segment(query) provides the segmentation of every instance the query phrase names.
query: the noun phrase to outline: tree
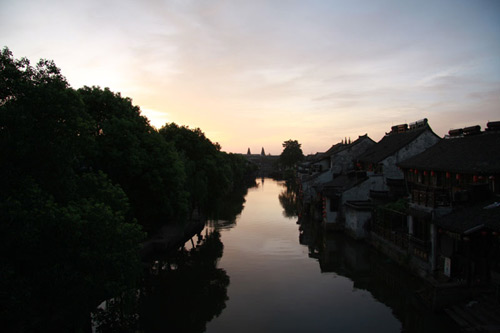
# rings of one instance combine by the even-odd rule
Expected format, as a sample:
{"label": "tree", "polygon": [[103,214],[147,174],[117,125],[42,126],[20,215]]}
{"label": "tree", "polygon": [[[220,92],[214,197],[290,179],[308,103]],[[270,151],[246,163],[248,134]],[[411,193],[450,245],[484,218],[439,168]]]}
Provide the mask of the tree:
{"label": "tree", "polygon": [[301,149],[301,144],[297,140],[293,140],[289,139],[291,140],[286,141],[282,144],[284,148],[279,158],[279,163],[284,167],[288,169],[293,168],[301,161],[305,158]]}
{"label": "tree", "polygon": [[188,210],[187,193],[184,189],[186,180],[185,167],[173,144],[166,142],[160,134],[150,126],[148,120],[140,114],[139,107],[132,105],[131,100],[109,90],[96,87],[85,87],[78,90],[87,113],[91,116],[93,133],[96,144],[95,149],[91,162],[92,167],[103,171],[110,177],[113,182],[120,184],[131,202],[134,215],[148,232],[153,232],[162,225],[171,222],[186,219]]}
{"label": "tree", "polygon": [[42,328],[54,331],[76,331],[88,318],[89,312],[101,301],[134,286],[141,270],[138,254],[138,247],[144,236],[132,215],[128,197],[120,185],[114,182],[103,172],[95,169],[96,143],[93,118],[86,110],[80,95],[70,87],[53,62],[42,60],[33,68],[27,59],[14,60],[10,51],[6,47],[0,54],[0,161],[0,258],[0,326],[8,331],[34,331]]}
{"label": "tree", "polygon": [[209,208],[214,201],[229,193],[233,186],[243,178],[242,170],[249,170],[249,164],[244,157],[223,153],[219,144],[211,142],[200,129],[193,130],[173,124],[156,131],[129,98],[98,87],[87,87],[73,90],[52,61],[42,60],[33,68],[27,59],[14,60],[11,51],[5,48],[0,53],[0,184],[0,307],[0,326],[8,331],[77,331],[88,318],[88,314],[103,300],[134,288],[141,271],[138,248],[145,235],[141,230],[154,231],[164,224],[185,218],[188,212],[188,193],[193,206]]}
{"label": "tree", "polygon": [[227,164],[224,155],[220,150],[220,146],[211,142],[199,128],[191,129],[186,126],[180,126],[174,123],[170,123],[162,127],[159,132],[167,142],[174,145],[175,149],[179,152],[184,164],[187,178],[186,183],[190,199],[191,209],[198,209],[205,211],[215,200],[219,199],[228,192],[232,185],[232,171],[229,164]]}
{"label": "tree", "polygon": [[10,51],[5,47],[0,58],[0,77],[5,79],[1,83],[0,118],[0,156],[2,156],[0,167],[1,174],[0,187],[4,190],[10,189],[16,180],[31,176],[42,189],[46,190],[58,200],[70,200],[73,192],[72,188],[76,173],[82,166],[86,155],[93,146],[93,139],[90,135],[89,118],[83,111],[81,101],[75,91],[71,89],[57,67],[51,62],[42,60],[33,68],[27,59],[14,60]]}
{"label": "tree", "polygon": [[233,154],[229,154],[222,152],[220,146],[216,143],[212,143],[199,128],[191,129],[186,126],[180,126],[174,123],[170,123],[162,127],[159,132],[167,142],[171,144],[175,147],[183,161],[185,167],[186,177],[186,188],[189,193],[190,205],[191,211],[196,209],[213,218],[212,214],[217,214],[222,198],[230,193],[236,186],[244,186],[247,176],[255,170],[253,166],[244,156]]}

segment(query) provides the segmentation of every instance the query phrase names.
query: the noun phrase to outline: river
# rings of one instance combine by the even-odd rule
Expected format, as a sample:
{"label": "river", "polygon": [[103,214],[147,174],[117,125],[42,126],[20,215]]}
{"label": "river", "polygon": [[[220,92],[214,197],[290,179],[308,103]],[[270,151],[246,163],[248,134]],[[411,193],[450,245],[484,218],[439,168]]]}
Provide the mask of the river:
{"label": "river", "polygon": [[151,269],[151,275],[145,279],[145,287],[134,295],[140,299],[135,306],[134,326],[145,332],[173,331],[181,332],[372,332],[446,332],[455,330],[454,324],[443,314],[431,313],[414,295],[419,286],[418,281],[363,242],[354,241],[341,233],[324,233],[311,222],[298,224],[298,218],[293,213],[295,195],[281,182],[270,179],[258,179],[256,187],[249,188],[242,212],[232,220],[210,222],[203,232],[185,245],[185,249],[174,258],[156,262]]}

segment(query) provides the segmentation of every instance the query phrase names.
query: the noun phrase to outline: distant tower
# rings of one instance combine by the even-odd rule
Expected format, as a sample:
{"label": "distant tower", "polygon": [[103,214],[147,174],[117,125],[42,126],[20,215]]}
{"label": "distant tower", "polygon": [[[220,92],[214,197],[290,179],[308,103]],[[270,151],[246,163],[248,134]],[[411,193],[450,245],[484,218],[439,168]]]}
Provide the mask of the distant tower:
{"label": "distant tower", "polygon": [[249,149],[248,147],[247,154],[247,155],[251,155],[250,147]]}
{"label": "distant tower", "polygon": [[263,147],[262,146],[261,155],[261,156],[265,156],[265,152]]}

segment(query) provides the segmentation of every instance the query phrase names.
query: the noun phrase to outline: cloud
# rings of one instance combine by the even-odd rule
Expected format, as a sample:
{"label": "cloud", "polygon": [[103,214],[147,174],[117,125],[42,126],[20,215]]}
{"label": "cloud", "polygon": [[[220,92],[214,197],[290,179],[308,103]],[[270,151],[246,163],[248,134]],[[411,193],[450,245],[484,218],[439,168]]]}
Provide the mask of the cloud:
{"label": "cloud", "polygon": [[[475,121],[477,117],[496,118],[500,104],[496,95],[500,81],[500,43],[499,3],[494,1],[426,1],[415,3],[387,1],[346,1],[294,0],[282,2],[234,0],[228,1],[83,1],[79,2],[18,0],[2,3],[0,14],[0,38],[18,56],[54,59],[73,86],[96,85],[107,86],[133,99],[156,124],[168,120],[200,128],[214,135],[223,146],[245,151],[252,141],[278,140],[276,146],[278,151],[282,140],[295,136],[304,140],[304,147],[328,147],[342,138],[367,133],[378,138],[394,124],[426,117],[440,123],[436,128],[447,127],[446,116]],[[475,110],[468,117],[465,110]],[[280,153],[266,148],[266,152]]]}

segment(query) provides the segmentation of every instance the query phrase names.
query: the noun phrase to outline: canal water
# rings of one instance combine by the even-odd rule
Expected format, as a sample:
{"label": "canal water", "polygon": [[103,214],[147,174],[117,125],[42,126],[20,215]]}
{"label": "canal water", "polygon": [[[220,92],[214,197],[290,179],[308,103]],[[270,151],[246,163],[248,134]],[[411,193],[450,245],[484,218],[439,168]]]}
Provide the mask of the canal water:
{"label": "canal water", "polygon": [[125,331],[126,327],[145,332],[209,332],[213,333],[236,332],[456,332],[452,322],[443,314],[432,313],[415,295],[420,286],[417,280],[363,242],[357,242],[340,233],[325,233],[313,223],[299,220],[295,214],[296,198],[294,191],[283,182],[267,179],[259,179],[256,186],[248,190],[244,204],[240,203],[240,214],[230,219],[210,222],[200,235],[194,237],[176,256],[154,262],[141,290],[128,297],[135,300],[132,305],[123,299],[118,302],[121,307],[128,307],[133,315],[102,313],[104,328],[109,327]]}
{"label": "canal water", "polygon": [[427,312],[424,306],[411,297],[412,292],[403,288],[408,287],[413,291],[419,284],[365,244],[351,240],[342,234],[324,234],[311,223],[297,224],[298,218],[286,210],[294,203],[293,191],[287,191],[285,183],[263,178],[247,194],[245,207],[235,224],[220,228],[221,241],[224,245],[224,252],[217,266],[230,277],[225,308],[219,316],[207,324],[207,332],[410,332],[445,332],[452,328],[447,318]]}

